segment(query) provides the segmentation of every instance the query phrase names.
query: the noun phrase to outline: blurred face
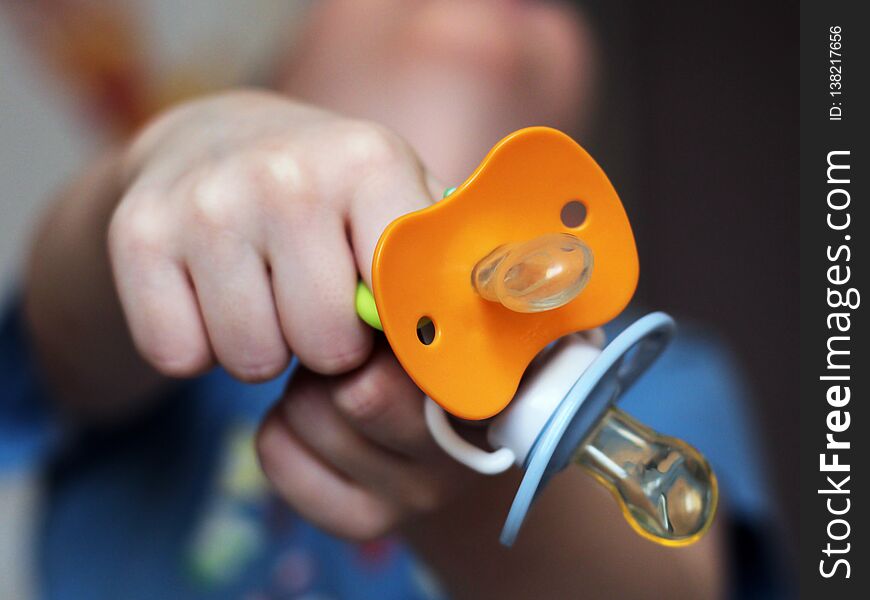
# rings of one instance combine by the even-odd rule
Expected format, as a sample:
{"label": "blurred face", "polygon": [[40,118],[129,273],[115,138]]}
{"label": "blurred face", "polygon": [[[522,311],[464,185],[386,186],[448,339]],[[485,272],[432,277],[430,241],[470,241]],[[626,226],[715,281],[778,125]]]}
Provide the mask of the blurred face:
{"label": "blurred face", "polygon": [[593,76],[593,44],[586,22],[576,9],[561,3],[513,0],[326,0],[315,4],[308,21],[281,72],[280,87],[300,98],[350,115],[376,120],[392,127],[411,141],[437,174],[454,183],[464,178],[493,143],[514,129],[540,123],[576,131],[587,115]]}

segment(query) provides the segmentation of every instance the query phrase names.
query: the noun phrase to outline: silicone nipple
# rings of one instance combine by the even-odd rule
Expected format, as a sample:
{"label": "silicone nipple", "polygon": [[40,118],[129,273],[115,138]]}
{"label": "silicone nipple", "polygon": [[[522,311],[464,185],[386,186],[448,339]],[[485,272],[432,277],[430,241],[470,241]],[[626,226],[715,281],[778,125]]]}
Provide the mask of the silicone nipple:
{"label": "silicone nipple", "polygon": [[586,468],[614,494],[620,503],[626,518],[635,530],[643,536],[662,544],[672,546],[688,545],[699,539],[711,524],[718,500],[718,490],[716,478],[704,457],[693,448],[681,440],[661,435],[640,423],[619,409],[611,406],[588,440],[574,455],[574,462]]}
{"label": "silicone nipple", "polygon": [[472,272],[472,282],[476,290],[483,298],[500,303],[510,310],[527,313],[540,312],[560,307],[574,299],[583,289],[589,280],[593,264],[593,255],[588,246],[572,234],[554,233],[540,236],[528,241],[499,246],[476,264]]}

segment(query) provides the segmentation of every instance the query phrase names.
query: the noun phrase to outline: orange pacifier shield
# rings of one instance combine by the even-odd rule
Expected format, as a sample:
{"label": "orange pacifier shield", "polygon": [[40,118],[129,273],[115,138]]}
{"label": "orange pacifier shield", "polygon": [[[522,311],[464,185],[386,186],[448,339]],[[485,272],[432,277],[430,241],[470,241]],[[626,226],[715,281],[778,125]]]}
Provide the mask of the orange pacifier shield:
{"label": "orange pacifier shield", "polygon": [[[465,183],[437,204],[394,220],[381,235],[373,260],[373,291],[382,326],[396,356],[417,385],[448,412],[460,418],[479,420],[498,414],[510,401],[528,364],[548,344],[565,335],[603,325],[620,313],[633,295],[638,280],[638,258],[630,224],[614,188],[596,162],[569,136],[550,128],[536,127],[517,131],[499,142]],[[548,249],[554,247],[579,266],[574,272],[549,258]],[[548,284],[564,286],[567,296],[541,294]]]}

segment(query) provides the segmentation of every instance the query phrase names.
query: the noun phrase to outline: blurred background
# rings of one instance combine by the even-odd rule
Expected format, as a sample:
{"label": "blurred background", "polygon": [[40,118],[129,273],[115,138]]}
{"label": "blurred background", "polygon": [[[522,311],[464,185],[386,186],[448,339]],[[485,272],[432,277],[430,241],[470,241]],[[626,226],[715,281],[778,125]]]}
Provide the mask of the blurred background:
{"label": "blurred background", "polygon": [[[598,69],[592,117],[579,140],[604,167],[625,203],[636,231],[642,266],[639,299],[645,305],[710,325],[730,344],[749,376],[759,431],[763,433],[768,470],[776,489],[785,535],[797,530],[797,423],[797,382],[792,370],[797,361],[798,11],[755,2],[703,3],[655,3],[604,0],[578,3],[587,15],[596,39]],[[148,0],[106,3],[89,0],[0,0],[0,298],[12,294],[30,230],[41,209],[58,188],[98,152],[128,134],[150,113],[181,98],[240,84],[268,84],[279,66],[275,54],[290,47],[311,3],[255,0],[243,4],[229,0]],[[22,527],[21,512],[33,501],[23,477],[0,481],[0,532]],[[8,568],[21,548],[0,535],[0,564]]]}

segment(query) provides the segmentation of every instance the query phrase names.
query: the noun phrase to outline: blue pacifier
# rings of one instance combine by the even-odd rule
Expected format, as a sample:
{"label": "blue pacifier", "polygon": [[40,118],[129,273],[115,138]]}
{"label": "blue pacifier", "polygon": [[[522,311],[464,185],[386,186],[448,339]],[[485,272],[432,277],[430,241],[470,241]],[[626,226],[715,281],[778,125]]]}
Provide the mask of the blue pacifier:
{"label": "blue pacifier", "polygon": [[682,441],[660,436],[614,406],[635,381],[648,369],[670,342],[675,328],[674,322],[666,313],[656,312],[641,318],[619,335],[583,371],[560,402],[533,444],[524,463],[525,473],[499,538],[505,546],[512,545],[534,500],[552,476],[573,462],[582,465],[614,493],[632,526],[643,536],[668,545],[684,545],[696,540],[709,527],[717,502],[717,487],[715,477],[703,457]]}
{"label": "blue pacifier", "polygon": [[579,334],[563,337],[543,352],[530,367],[511,405],[489,423],[488,441],[496,450],[488,453],[458,436],[442,410],[430,400],[426,405],[427,424],[437,442],[451,457],[482,473],[497,474],[516,464],[526,471],[510,509],[500,539],[505,546],[512,545],[535,498],[552,476],[573,462],[582,466],[615,495],[627,520],[639,534],[658,543],[671,546],[688,545],[700,538],[711,525],[719,494],[715,475],[702,455],[682,440],[660,435],[614,406],[620,398],[660,355],[670,341],[676,328],[672,317],[658,311],[639,319],[602,350],[596,335]]}

